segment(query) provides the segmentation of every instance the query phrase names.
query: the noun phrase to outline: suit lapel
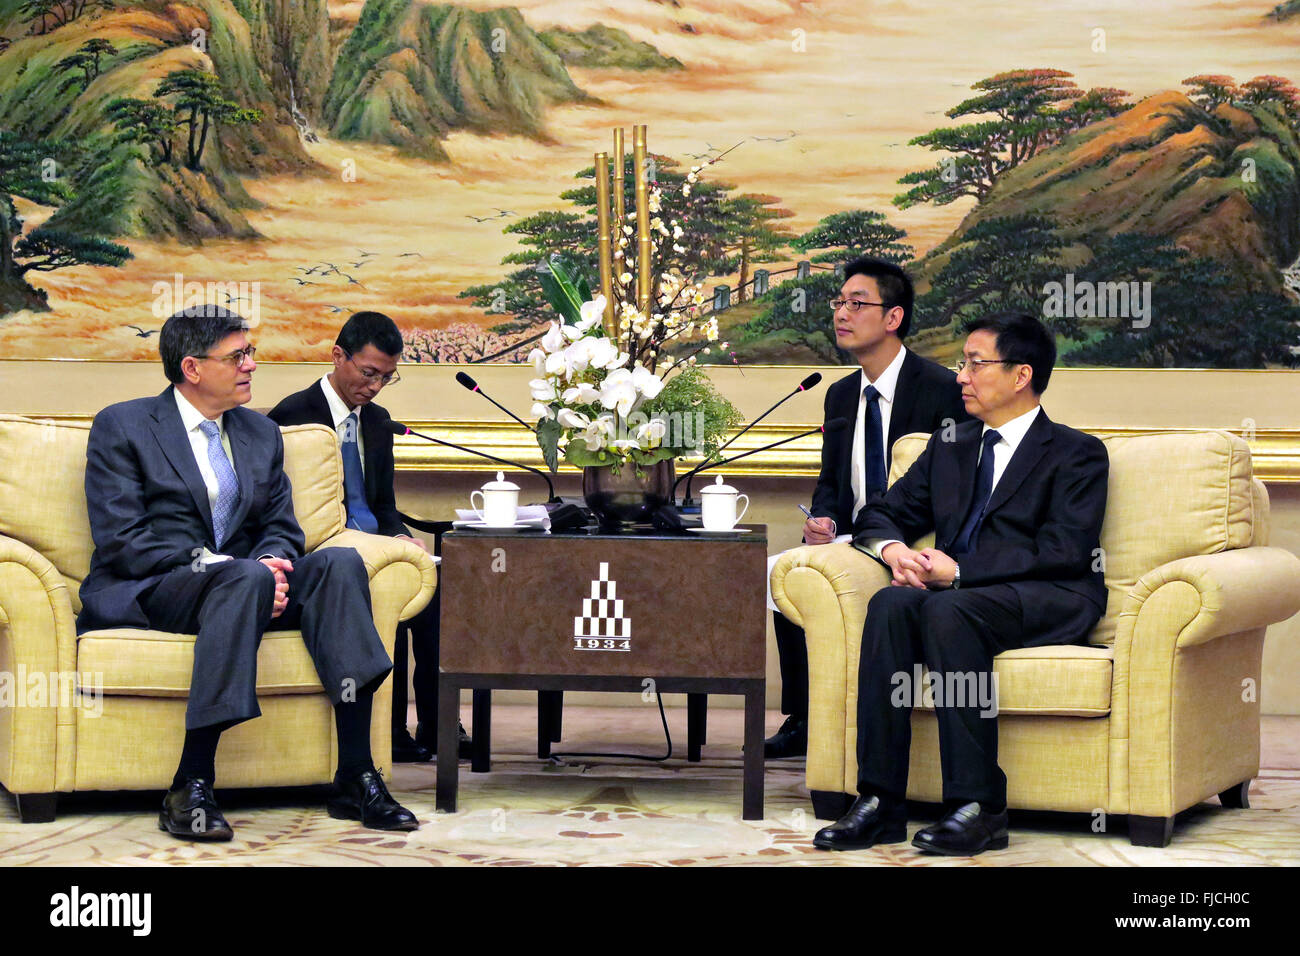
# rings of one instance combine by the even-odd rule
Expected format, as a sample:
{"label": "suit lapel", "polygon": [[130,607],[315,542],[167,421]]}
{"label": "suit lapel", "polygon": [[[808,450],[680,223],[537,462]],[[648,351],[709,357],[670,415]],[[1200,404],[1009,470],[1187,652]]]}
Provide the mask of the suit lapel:
{"label": "suit lapel", "polygon": [[156,399],[152,416],[154,420],[151,429],[164,456],[187,486],[208,529],[212,532],[213,524],[207,489],[197,465],[190,440],[181,420],[171,386]]}
{"label": "suit lapel", "polygon": [[919,398],[919,390],[916,380],[919,375],[919,362],[911,351],[907,349],[895,386],[887,440],[887,469],[892,463],[892,447],[900,437],[918,429],[912,427],[913,412]]}
{"label": "suit lapel", "polygon": [[242,422],[236,415],[237,409],[232,409],[224,414],[224,426],[230,441],[235,470],[240,490],[239,502],[231,518],[226,537],[230,537],[240,526],[250,511],[253,497],[253,485],[252,464],[255,452],[251,439]]}
{"label": "suit lapel", "polygon": [[937,509],[938,513],[946,515],[951,526],[942,536],[950,539],[956,536],[970,509],[974,493],[974,483],[982,437],[982,424],[975,421],[960,431],[954,443],[957,472],[955,483],[956,505],[953,509]]}
{"label": "suit lapel", "polygon": [[993,491],[985,512],[986,517],[1009,499],[1033,470],[1046,452],[1046,448],[1052,437],[1051,421],[1041,409],[1009,462]]}

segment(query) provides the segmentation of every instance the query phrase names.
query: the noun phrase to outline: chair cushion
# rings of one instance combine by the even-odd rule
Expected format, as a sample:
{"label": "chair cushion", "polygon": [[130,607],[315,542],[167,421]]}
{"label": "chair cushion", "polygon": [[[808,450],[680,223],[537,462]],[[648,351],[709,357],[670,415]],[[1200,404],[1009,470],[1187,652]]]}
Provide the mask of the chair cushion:
{"label": "chair cushion", "polygon": [[[188,697],[193,667],[195,635],[129,628],[116,628],[87,632],[77,639],[77,671],[103,676],[104,695],[158,697]],[[265,632],[258,649],[256,690],[263,695],[321,693],[323,688],[299,631]]]}
{"label": "chair cushion", "polygon": [[342,494],[343,469],[338,439],[333,429],[319,424],[285,427],[282,432],[285,447],[284,470],[292,485],[294,513],[306,537],[306,552],[314,551],[322,542],[344,530],[346,520]]}
{"label": "chair cushion", "polygon": [[[1110,646],[1051,645],[1010,650],[994,658],[998,714],[1094,717],[1108,714],[1111,706],[1112,650]],[[954,688],[959,697],[964,690],[969,700],[980,693],[980,688]],[[926,709],[932,709],[928,693],[921,706]],[[976,696],[972,702],[978,701],[982,704],[989,699],[987,692],[983,700]]]}

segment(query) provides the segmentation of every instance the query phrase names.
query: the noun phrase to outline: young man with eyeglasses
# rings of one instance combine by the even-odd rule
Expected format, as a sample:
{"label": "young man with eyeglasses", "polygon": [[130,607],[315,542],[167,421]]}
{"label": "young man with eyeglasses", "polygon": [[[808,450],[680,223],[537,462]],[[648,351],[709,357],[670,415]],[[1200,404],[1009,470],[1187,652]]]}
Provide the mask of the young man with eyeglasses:
{"label": "young man with eyeglasses", "polygon": [[223,730],[260,715],[256,692],[257,651],[265,630],[300,629],[324,689],[334,705],[340,757],[328,806],[330,814],[381,830],[416,830],[418,820],[392,799],[374,766],[369,745],[372,695],[393,668],[372,620],[367,573],[355,549],[330,548],[304,554],[305,539],[293,511],[292,489],[283,469],[283,440],[274,423],[247,409],[256,362],[243,317],[216,306],[200,306],[169,317],[159,334],[159,351],[170,386],[158,396],[113,404],[96,415],[88,439],[85,483],[88,513],[95,548],[81,594],[78,634],[109,628],[141,628],[196,634],[183,747],[178,767],[159,816],[159,827],[181,839],[219,841],[233,835],[214,798],[215,757]]}
{"label": "young man with eyeglasses", "polygon": [[[1108,455],[1100,439],[1051,421],[1039,405],[1056,360],[1053,334],[1035,316],[1008,311],[969,321],[958,378],[966,407],[977,420],[958,426],[951,442],[934,435],[919,458],[887,492],[867,503],[853,525],[854,545],[890,568],[892,585],[874,593],[868,605],[860,652],[857,704],[858,799],[837,822],[814,835],[815,847],[845,851],[905,840],[911,712],[925,689],[911,686],[912,676],[927,671],[937,720],[945,816],[914,834],[913,847],[941,855],[971,855],[1008,846],[1007,778],[998,765],[997,686],[993,679],[993,657],[1009,649],[1084,642],[1106,609],[1106,590],[1097,555],[1107,497]],[[936,545],[916,552],[907,544],[933,531]]]}
{"label": "young man with eyeglasses", "polygon": [[[341,328],[331,352],[333,370],[305,389],[285,397],[268,415],[280,426],[320,423],[336,429],[342,446],[348,527],[402,538],[425,548],[423,541],[410,535],[395,505],[393,434],[388,429],[389,413],[374,401],[381,389],[401,380],[397,367],[403,348],[401,333],[391,318],[374,310],[353,314]],[[418,724],[415,739],[407,728],[406,628],[399,625],[395,650],[392,757],[395,762],[429,761],[435,752],[438,687],[438,650],[437,601],[406,624],[411,632],[415,663],[414,682]],[[470,739],[461,726],[460,756],[469,757]]]}
{"label": "young man with eyeglasses", "polygon": [[[914,296],[912,282],[899,265],[865,257],[847,263],[839,296],[831,302],[836,345],[850,353],[862,369],[830,385],[825,396],[825,420],[847,418],[855,427],[827,434],[823,441],[821,468],[802,535],[809,546],[849,541],[854,520],[871,495],[884,492],[895,440],[913,432],[931,433],[969,419],[953,372],[904,348],[903,341],[910,329]],[[779,613],[769,593],[768,604],[773,613],[782,680],[782,713],[788,716],[778,731],[765,742],[765,758],[804,756],[807,750],[808,683],[807,645],[804,631]]]}

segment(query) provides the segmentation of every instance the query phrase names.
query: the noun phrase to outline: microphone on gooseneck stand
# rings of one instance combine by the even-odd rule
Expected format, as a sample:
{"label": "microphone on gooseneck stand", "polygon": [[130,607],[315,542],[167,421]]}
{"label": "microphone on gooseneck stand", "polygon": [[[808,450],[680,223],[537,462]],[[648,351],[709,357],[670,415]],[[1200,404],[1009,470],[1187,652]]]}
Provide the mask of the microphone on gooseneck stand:
{"label": "microphone on gooseneck stand", "polygon": [[[734,442],[752,427],[760,422],[777,408],[791,398],[801,392],[809,390],[816,386],[822,379],[821,373],[815,372],[804,379],[796,389],[781,399],[767,410],[753,420],[719,448],[719,453]],[[682,506],[682,511],[696,506],[691,497],[691,487],[690,476],[688,475]]]}
{"label": "microphone on gooseneck stand", "polygon": [[457,382],[467,389],[480,395],[532,433],[535,433],[535,429],[526,423],[518,416],[483,392],[476,381],[470,376],[462,371],[457,373],[455,377]]}
{"label": "microphone on gooseneck stand", "polygon": [[740,454],[715,462],[705,462],[681,477],[674,483],[673,491],[674,495],[677,485],[704,470],[729,464],[740,459],[819,433],[829,434],[843,430],[851,425],[848,418],[839,417],[827,421],[824,425],[816,427],[804,432]]}
{"label": "microphone on gooseneck stand", "polygon": [[540,476],[547,483],[549,495],[548,504],[557,503],[561,500],[556,496],[551,479],[545,472],[530,466],[517,462],[508,460],[414,431],[404,424],[390,419],[386,426],[396,435],[410,435],[440,445],[452,448],[497,463],[528,471]]}

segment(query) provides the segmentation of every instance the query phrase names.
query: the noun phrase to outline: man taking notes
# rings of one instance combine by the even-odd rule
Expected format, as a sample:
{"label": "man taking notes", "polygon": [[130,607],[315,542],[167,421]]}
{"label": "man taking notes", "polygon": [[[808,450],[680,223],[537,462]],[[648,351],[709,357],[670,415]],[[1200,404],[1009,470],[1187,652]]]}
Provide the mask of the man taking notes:
{"label": "man taking notes", "polygon": [[[1084,642],[1104,611],[1107,597],[1097,559],[1107,493],[1108,459],[1104,445],[1096,438],[1052,422],[1039,405],[1057,356],[1053,337],[1040,321],[1028,314],[1004,313],[969,322],[958,378],[967,409],[979,420],[958,426],[953,442],[935,434],[913,466],[884,495],[867,502],[854,525],[854,544],[891,568],[892,582],[870,599],[862,638],[858,683],[858,799],[840,820],[816,833],[813,844],[826,850],[855,849],[906,840],[906,805],[911,712],[923,688],[906,686],[923,665],[932,673],[941,757],[945,817],[917,832],[912,842],[919,849],[946,855],[971,855],[1008,846],[1006,779],[997,762],[996,685],[992,683],[993,656],[1010,648]],[[905,543],[934,531],[937,546],[916,552]],[[991,703],[979,689],[995,691]]]}
{"label": "man taking notes", "polygon": [[[308,387],[285,398],[269,412],[270,419],[282,426],[318,423],[336,429],[342,446],[348,527],[401,538],[424,548],[423,541],[409,535],[395,504],[393,434],[388,430],[389,412],[373,402],[381,389],[401,380],[397,367],[404,346],[399,330],[391,318],[379,312],[365,311],[352,315],[340,331],[332,350],[333,370]],[[436,601],[409,622],[415,660],[414,684],[418,722],[416,739],[412,738],[407,727],[406,646],[405,629],[399,627],[395,653],[397,663],[393,693],[392,759],[396,762],[428,761],[433,758],[438,698],[438,605]],[[461,756],[468,757],[470,741],[461,726]]]}
{"label": "man taking notes", "polygon": [[95,551],[82,586],[78,633],[110,627],[131,627],[197,634],[182,754],[159,818],[159,827],[184,840],[230,840],[233,833],[214,800],[215,758],[222,731],[261,714],[256,695],[256,655],[263,631],[299,628],[325,691],[333,703],[340,756],[328,807],[331,816],[356,820],[376,830],[414,830],[418,820],[392,799],[372,762],[369,744],[372,696],[392,668],[373,622],[368,579],[360,556],[350,548],[327,548],[303,555],[304,537],[293,512],[291,487],[283,468],[283,443],[278,427],[265,417],[240,407],[250,400],[255,351],[242,318],[224,309],[205,306],[171,316],[159,334],[159,351],[170,386],[159,395],[111,405],[96,415],[88,439],[85,489]]}
{"label": "man taking notes", "polygon": [[[879,260],[860,258],[846,265],[839,297],[832,302],[836,345],[852,354],[862,368],[828,388],[825,401],[825,420],[843,417],[855,423],[853,428],[824,436],[820,473],[803,533],[805,544],[816,545],[848,540],[854,518],[871,495],[884,491],[894,441],[911,432],[936,432],[945,426],[968,420],[952,371],[908,351],[902,343],[910,328],[914,294],[911,281],[899,266]],[[807,748],[808,687],[807,645],[804,631],[779,613],[770,596],[782,677],[782,712],[788,716],[779,731],[765,742],[766,759],[805,755]]]}

